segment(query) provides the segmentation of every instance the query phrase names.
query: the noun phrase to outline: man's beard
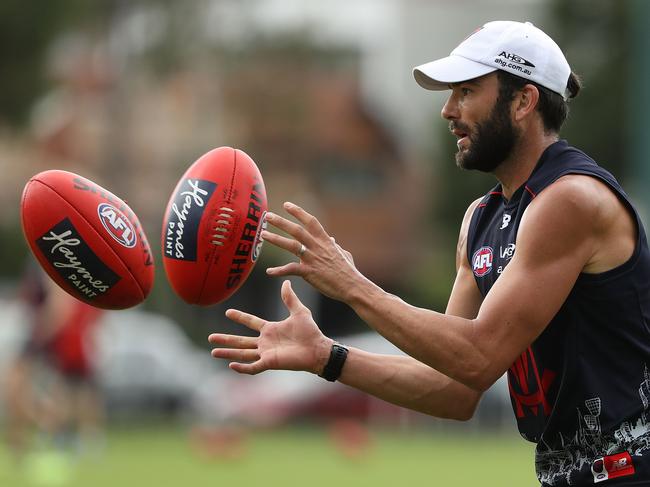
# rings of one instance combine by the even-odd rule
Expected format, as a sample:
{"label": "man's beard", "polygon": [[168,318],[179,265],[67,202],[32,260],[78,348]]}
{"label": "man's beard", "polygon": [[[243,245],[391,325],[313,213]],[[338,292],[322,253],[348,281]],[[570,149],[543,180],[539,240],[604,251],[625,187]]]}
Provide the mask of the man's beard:
{"label": "man's beard", "polygon": [[[505,160],[510,156],[515,145],[520,137],[520,133],[512,122],[509,111],[510,104],[497,99],[494,106],[486,120],[476,123],[473,132],[469,136],[470,144],[468,149],[456,152],[456,162],[459,167],[469,170],[477,170],[483,172],[492,172]],[[467,132],[468,126],[459,125],[452,121],[449,128],[458,128]]]}

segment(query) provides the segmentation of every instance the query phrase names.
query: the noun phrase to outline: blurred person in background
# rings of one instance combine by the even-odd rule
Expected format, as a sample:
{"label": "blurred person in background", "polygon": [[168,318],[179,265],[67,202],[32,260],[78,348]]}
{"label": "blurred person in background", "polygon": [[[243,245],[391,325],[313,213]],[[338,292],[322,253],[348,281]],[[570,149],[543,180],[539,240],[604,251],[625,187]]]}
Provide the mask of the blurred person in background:
{"label": "blurred person in background", "polygon": [[296,255],[299,261],[266,270],[270,276],[300,276],[325,295],[348,304],[368,325],[407,353],[410,357],[378,355],[336,343],[322,333],[287,281],[280,294],[290,317],[276,323],[236,310],[227,310],[227,317],[259,332],[259,337],[211,334],[212,356],[229,360],[232,370],[251,375],[270,369],[305,370],[331,381],[337,380],[388,401],[438,417],[470,420],[484,391],[507,372],[512,405],[522,437],[536,443],[536,473],[542,486],[588,485],[605,481],[607,485],[648,485],[650,481],[650,341],[650,253],[640,217],[614,177],[585,154],[558,137],[568,113],[568,99],[576,96],[581,86],[556,42],[530,23],[500,21],[487,23],[468,36],[449,56],[414,68],[415,81],[428,90],[452,90],[440,113],[457,139],[457,166],[492,173],[500,184],[470,205],[461,225],[456,258],[457,275],[445,313],[413,307],[369,281],[355,266],[351,255],[340,247],[314,216],[290,202],[283,207],[299,224],[270,212],[268,221],[289,236],[263,232],[265,240]]}
{"label": "blurred person in background", "polygon": [[19,462],[32,446],[32,435],[35,431],[41,434],[40,442],[45,440],[45,448],[53,446],[59,449],[95,447],[101,440],[103,417],[103,405],[95,377],[93,346],[94,331],[102,315],[102,311],[75,299],[61,289],[34,264],[29,265],[24,277],[20,295],[27,309],[27,315],[30,323],[25,344],[9,368],[4,394],[7,407],[7,439],[10,447]]}
{"label": "blurred person in background", "polygon": [[49,311],[51,320],[54,324],[54,330],[47,344],[47,350],[49,362],[54,372],[54,379],[51,386],[50,394],[56,406],[53,416],[52,430],[55,441],[64,441],[64,446],[76,448],[80,454],[101,446],[103,426],[103,403],[96,377],[95,358],[95,332],[104,312],[73,297],[50,281]]}
{"label": "blurred person in background", "polygon": [[6,417],[6,437],[10,448],[17,460],[21,460],[28,447],[31,426],[38,416],[35,410],[34,404],[36,399],[32,387],[32,376],[39,357],[43,354],[47,334],[46,303],[47,299],[46,276],[39,266],[33,259],[29,259],[20,284],[17,298],[23,306],[27,330],[25,334],[25,340],[20,349],[9,365],[4,383],[4,394]]}

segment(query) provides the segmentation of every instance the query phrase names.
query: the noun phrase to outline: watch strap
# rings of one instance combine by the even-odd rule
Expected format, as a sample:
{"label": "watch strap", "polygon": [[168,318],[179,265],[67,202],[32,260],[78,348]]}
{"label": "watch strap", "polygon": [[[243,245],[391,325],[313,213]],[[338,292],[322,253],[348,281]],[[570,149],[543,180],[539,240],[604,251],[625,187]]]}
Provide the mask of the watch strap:
{"label": "watch strap", "polygon": [[336,342],[334,342],[331,349],[329,359],[322,372],[319,376],[331,382],[335,381],[340,377],[344,363],[345,363],[348,353],[348,348],[341,344]]}

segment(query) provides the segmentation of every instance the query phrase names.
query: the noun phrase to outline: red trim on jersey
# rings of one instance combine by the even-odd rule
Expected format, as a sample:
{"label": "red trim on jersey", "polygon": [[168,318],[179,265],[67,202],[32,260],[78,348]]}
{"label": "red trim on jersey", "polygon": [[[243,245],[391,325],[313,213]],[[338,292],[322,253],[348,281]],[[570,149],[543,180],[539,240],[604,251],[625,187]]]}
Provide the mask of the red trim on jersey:
{"label": "red trim on jersey", "polygon": [[478,205],[479,208],[486,207],[487,205],[486,203],[482,203]]}
{"label": "red trim on jersey", "polygon": [[504,193],[500,192],[493,191],[489,192],[489,195],[501,195]]}
{"label": "red trim on jersey", "polygon": [[532,196],[534,199],[536,196],[536,195],[526,184],[525,188]]}

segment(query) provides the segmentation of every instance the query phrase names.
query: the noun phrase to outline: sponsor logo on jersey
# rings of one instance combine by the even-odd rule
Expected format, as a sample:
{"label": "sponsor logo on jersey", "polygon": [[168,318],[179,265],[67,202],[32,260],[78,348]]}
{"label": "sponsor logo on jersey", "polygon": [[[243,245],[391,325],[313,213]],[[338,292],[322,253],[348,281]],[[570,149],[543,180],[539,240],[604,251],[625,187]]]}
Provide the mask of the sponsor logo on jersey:
{"label": "sponsor logo on jersey", "polygon": [[490,273],[492,269],[493,263],[493,251],[491,247],[487,246],[483,246],[476,251],[473,255],[472,260],[472,265],[474,274],[478,277],[482,277]]}
{"label": "sponsor logo on jersey", "polygon": [[593,463],[591,469],[595,484],[610,479],[632,475],[636,472],[630,455],[628,452],[625,452],[596,459]]}
{"label": "sponsor logo on jersey", "polygon": [[502,224],[500,227],[501,230],[507,228],[511,220],[511,215],[504,213],[503,215]]}
{"label": "sponsor logo on jersey", "polygon": [[181,181],[174,197],[164,226],[165,232],[164,255],[169,258],[188,261],[196,261],[198,229],[208,201],[218,185],[210,181],[190,178]]}
{"label": "sponsor logo on jersey", "polygon": [[124,214],[112,205],[105,203],[101,203],[97,209],[99,218],[104,227],[115,240],[125,247],[130,248],[135,247],[137,240],[137,236],[133,226]]}
{"label": "sponsor logo on jersey", "polygon": [[501,247],[500,245],[500,250],[499,254],[501,259],[505,259],[507,260],[511,259],[514,255],[516,247],[516,243],[511,243],[506,246],[507,247]]}
{"label": "sponsor logo on jersey", "polygon": [[90,247],[82,238],[77,230],[69,219],[65,218],[54,226],[36,241],[37,245],[57,272],[74,290],[81,299],[92,300],[98,296],[106,293],[120,280],[120,276],[108,267],[104,262],[100,260]]}

